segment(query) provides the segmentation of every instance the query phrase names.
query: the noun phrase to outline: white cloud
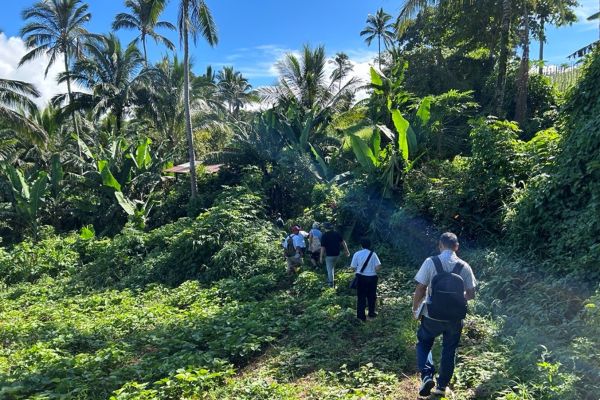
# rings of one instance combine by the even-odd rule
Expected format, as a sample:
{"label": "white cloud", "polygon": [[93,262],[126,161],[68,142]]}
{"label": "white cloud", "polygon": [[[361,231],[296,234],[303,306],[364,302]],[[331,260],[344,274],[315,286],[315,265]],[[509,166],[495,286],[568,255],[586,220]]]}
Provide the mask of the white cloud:
{"label": "white cloud", "polygon": [[587,31],[591,30],[598,29],[598,20],[594,20],[588,21],[587,18],[598,11],[598,7],[599,5],[597,0],[580,0],[579,6],[575,9],[575,13],[578,19],[578,21],[574,24],[580,26],[582,30]]}
{"label": "white cloud", "polygon": [[19,68],[18,64],[23,55],[26,54],[26,47],[23,41],[20,37],[7,37],[4,33],[0,33],[0,77],[4,79],[18,80],[27,82],[33,84],[42,95],[35,101],[38,106],[44,107],[53,96],[60,93],[64,93],[68,90],[65,83],[60,85],[56,82],[56,78],[59,73],[64,71],[63,62],[57,62],[49,69],[47,77],[43,76],[48,63],[49,57],[45,55],[29,62]]}

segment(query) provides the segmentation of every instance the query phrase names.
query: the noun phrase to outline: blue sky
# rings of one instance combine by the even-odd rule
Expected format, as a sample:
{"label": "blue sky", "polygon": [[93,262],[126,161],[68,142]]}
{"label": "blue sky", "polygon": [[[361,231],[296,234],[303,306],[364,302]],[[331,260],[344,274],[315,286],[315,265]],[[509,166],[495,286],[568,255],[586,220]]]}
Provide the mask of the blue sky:
{"label": "blue sky", "polygon": [[[353,60],[359,63],[367,63],[375,54],[375,47],[368,48],[358,33],[364,27],[366,16],[382,6],[389,14],[397,15],[403,1],[379,0],[207,0],[219,29],[219,45],[212,49],[200,40],[192,52],[195,72],[202,72],[209,63],[217,69],[224,65],[232,65],[243,72],[254,86],[268,85],[275,81],[274,63],[286,52],[299,49],[304,43],[324,44],[329,55],[339,51],[346,51]],[[545,58],[551,63],[564,63],[568,54],[598,38],[598,25],[582,21],[570,27],[549,28]],[[94,32],[108,32],[113,19],[116,14],[125,10],[122,0],[87,0],[92,16],[88,29]],[[33,4],[34,0],[4,0],[2,6],[2,15],[0,19],[0,27],[7,37],[17,36],[23,22],[20,17],[21,10]],[[581,0],[577,14],[583,17],[591,14],[598,9],[598,0]],[[171,0],[161,19],[176,22],[178,1]],[[154,60],[161,57],[166,50],[149,42],[149,57]],[[134,32],[120,31],[119,35],[125,43],[133,38]],[[162,32],[175,43],[179,44],[176,32]],[[537,44],[532,45],[532,60],[537,56]],[[0,47],[0,52],[8,52],[6,48]]]}

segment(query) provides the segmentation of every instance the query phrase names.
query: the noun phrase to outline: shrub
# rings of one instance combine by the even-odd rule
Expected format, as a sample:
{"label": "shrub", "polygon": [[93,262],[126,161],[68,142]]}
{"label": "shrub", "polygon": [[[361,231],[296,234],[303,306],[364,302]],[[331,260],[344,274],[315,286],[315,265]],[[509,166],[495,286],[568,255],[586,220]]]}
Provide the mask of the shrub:
{"label": "shrub", "polygon": [[36,243],[29,241],[24,241],[16,245],[10,251],[0,247],[0,279],[8,284],[14,284],[20,282],[34,282],[45,275],[53,277],[69,275],[74,273],[79,263],[79,255],[74,247],[78,239],[75,235],[64,237],[54,235],[50,235]]}
{"label": "shrub", "polygon": [[599,211],[600,197],[600,97],[596,94],[600,93],[600,51],[597,50],[589,56],[581,79],[568,95],[564,110],[564,117],[560,125],[562,136],[559,152],[553,165],[530,182],[526,189],[519,193],[512,208],[508,225],[512,239],[522,248],[533,250],[539,256],[556,261],[554,268],[563,271],[579,270],[589,279],[600,278],[600,244],[597,240],[600,236]]}

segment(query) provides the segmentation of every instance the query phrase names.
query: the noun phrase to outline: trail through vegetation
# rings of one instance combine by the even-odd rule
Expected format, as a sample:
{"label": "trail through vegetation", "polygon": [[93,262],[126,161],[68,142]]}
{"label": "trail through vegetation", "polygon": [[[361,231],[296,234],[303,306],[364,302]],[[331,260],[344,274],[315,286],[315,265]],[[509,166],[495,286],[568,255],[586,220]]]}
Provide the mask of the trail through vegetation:
{"label": "trail through vegetation", "polygon": [[[31,83],[0,79],[0,399],[20,399],[415,399],[420,382],[415,363],[416,322],[411,316],[413,277],[424,259],[434,253],[440,232],[455,231],[461,240],[460,254],[473,268],[480,285],[465,323],[449,399],[597,400],[600,387],[600,49],[594,43],[576,52],[582,58],[575,75],[559,84],[546,77],[542,50],[534,68],[529,65],[529,41],[545,42],[547,25],[567,25],[575,20],[575,1],[479,0],[477,7],[454,1],[406,1],[397,17],[380,9],[368,17],[361,35],[378,49],[367,76],[359,76],[349,54],[328,55],[323,44],[284,54],[275,66],[279,78],[274,85],[256,88],[233,65],[200,73],[189,64],[198,37],[216,46],[220,21],[204,0],[180,0],[177,24],[162,19],[167,0],[127,0],[112,26],[136,30],[137,40],[123,44],[117,32],[102,36],[86,30],[92,14],[83,0],[41,0],[24,10],[21,35],[28,51],[19,64],[27,63],[45,53],[66,66],[54,79],[68,87],[42,109],[35,104],[40,92]],[[297,275],[286,275],[281,243],[291,225],[310,226],[316,221],[335,223],[353,251],[367,235],[382,262],[377,317],[364,323],[357,321],[348,258],[338,262],[335,289],[327,286],[324,268],[312,269],[307,259]],[[167,30],[177,30],[183,45],[183,58],[171,53],[155,61],[147,47],[148,37],[174,51]],[[280,215],[285,221],[283,230],[275,226]]]}

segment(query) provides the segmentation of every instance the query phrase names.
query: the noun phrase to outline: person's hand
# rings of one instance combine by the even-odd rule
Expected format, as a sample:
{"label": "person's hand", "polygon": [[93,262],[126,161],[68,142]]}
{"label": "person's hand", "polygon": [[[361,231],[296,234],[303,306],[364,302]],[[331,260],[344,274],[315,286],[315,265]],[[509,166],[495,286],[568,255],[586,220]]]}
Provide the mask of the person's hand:
{"label": "person's hand", "polygon": [[350,257],[350,252],[348,251],[346,251],[346,256],[349,257]]}
{"label": "person's hand", "polygon": [[417,314],[418,310],[414,310],[413,308],[412,313],[413,319],[418,320],[420,319],[420,316]]}

